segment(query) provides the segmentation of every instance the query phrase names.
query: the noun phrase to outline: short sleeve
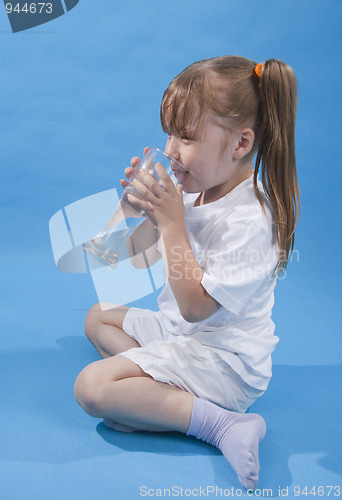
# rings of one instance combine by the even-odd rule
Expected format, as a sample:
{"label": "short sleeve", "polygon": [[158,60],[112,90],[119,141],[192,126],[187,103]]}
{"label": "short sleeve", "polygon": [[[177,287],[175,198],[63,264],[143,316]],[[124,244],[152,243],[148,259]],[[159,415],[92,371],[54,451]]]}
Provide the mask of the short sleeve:
{"label": "short sleeve", "polygon": [[277,248],[272,243],[272,238],[255,220],[236,223],[225,223],[225,227],[221,227],[219,231],[215,231],[216,235],[221,235],[215,239],[215,235],[211,240],[208,245],[208,249],[203,256],[203,268],[204,274],[201,283],[208,293],[224,307],[237,316],[262,284],[271,280],[271,274],[276,264],[278,257]]}

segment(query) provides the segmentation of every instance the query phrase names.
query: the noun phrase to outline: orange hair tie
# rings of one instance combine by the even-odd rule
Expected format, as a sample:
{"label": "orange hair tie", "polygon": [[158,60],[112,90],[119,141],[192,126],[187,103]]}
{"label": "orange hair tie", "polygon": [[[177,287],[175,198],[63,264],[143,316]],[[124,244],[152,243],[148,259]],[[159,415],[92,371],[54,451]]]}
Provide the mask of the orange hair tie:
{"label": "orange hair tie", "polygon": [[260,78],[264,67],[264,63],[259,63],[255,66],[254,70],[257,76]]}

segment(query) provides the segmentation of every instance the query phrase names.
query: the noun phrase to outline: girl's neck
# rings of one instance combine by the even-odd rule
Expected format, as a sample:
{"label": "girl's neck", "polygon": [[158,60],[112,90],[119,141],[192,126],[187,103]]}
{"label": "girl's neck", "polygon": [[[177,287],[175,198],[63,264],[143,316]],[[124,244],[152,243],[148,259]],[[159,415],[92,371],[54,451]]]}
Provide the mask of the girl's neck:
{"label": "girl's neck", "polygon": [[248,167],[250,168],[244,170],[243,175],[230,180],[223,184],[209,189],[200,193],[195,203],[195,207],[213,202],[223,197],[230,192],[241,183],[248,179],[253,173],[253,166]]}

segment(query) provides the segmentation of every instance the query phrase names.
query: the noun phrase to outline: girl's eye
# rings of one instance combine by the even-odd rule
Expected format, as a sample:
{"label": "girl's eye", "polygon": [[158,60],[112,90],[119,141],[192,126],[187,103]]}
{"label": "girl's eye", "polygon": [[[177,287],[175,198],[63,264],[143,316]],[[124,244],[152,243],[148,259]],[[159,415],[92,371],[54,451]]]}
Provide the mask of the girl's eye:
{"label": "girl's eye", "polygon": [[185,144],[189,144],[195,140],[189,137],[185,136],[179,136],[170,132],[166,132],[168,141],[169,140],[171,140],[173,136],[177,137],[178,138]]}

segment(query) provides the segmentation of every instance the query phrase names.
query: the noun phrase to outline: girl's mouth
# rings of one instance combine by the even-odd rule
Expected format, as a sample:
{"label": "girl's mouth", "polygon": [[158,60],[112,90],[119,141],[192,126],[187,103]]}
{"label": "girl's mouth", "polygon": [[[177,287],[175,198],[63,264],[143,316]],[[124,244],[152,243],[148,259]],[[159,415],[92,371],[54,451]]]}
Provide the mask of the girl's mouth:
{"label": "girl's mouth", "polygon": [[176,178],[180,183],[184,182],[185,179],[188,173],[188,171],[184,170],[173,170],[174,175]]}

